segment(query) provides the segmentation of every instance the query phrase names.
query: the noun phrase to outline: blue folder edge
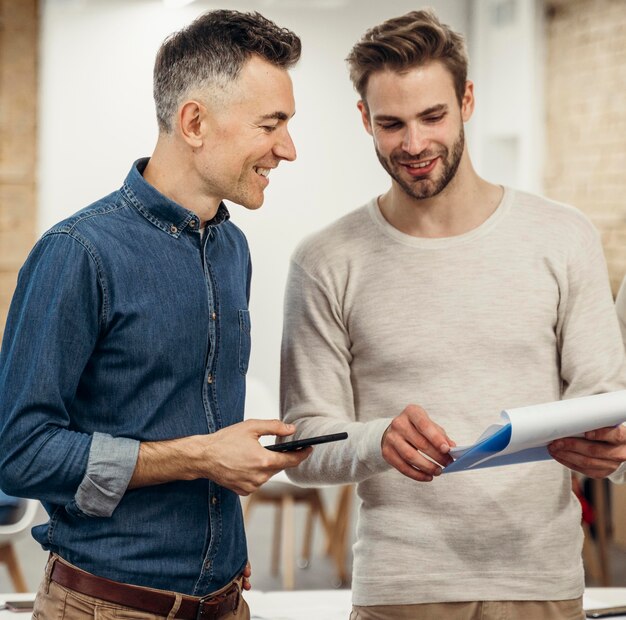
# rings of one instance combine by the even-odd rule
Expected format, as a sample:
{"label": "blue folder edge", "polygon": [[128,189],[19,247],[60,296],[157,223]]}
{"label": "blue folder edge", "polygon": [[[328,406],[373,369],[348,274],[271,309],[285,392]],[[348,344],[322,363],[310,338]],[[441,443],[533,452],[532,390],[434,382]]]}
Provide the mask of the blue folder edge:
{"label": "blue folder edge", "polygon": [[443,473],[451,473],[472,468],[477,463],[487,457],[494,455],[504,449],[510,442],[512,431],[511,423],[508,423],[500,428],[500,429],[474,446],[464,454],[451,464],[444,468]]}

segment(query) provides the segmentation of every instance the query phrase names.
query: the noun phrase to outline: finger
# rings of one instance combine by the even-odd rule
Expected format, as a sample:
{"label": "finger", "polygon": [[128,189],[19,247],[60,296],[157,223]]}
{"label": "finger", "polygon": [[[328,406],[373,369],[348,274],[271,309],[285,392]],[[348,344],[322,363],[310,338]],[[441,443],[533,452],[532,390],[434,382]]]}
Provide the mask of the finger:
{"label": "finger", "polygon": [[593,478],[603,478],[614,472],[617,468],[619,463],[591,457],[575,452],[564,450],[550,454],[556,461],[568,468]]}
{"label": "finger", "polygon": [[589,440],[602,441],[622,445],[626,444],[626,428],[623,424],[615,427],[607,427],[590,431],[585,434],[585,438]]}
{"label": "finger", "polygon": [[605,441],[592,441],[587,439],[577,438],[566,438],[555,441],[548,445],[549,452],[562,452],[566,451],[597,459],[620,463],[626,459],[626,446],[620,444],[616,445]]}
{"label": "finger", "polygon": [[424,414],[416,418],[412,418],[411,421],[419,433],[424,436],[431,446],[442,454],[446,454],[449,452],[450,448],[446,434]]}
{"label": "finger", "polygon": [[[441,466],[426,457],[410,443],[406,441],[403,437],[395,436],[383,447],[382,454],[387,461],[393,460],[393,465],[398,468],[399,461],[401,461],[410,468],[419,470],[430,477],[438,475],[442,472]],[[407,470],[403,470],[403,474]]]}
{"label": "finger", "polygon": [[425,456],[421,451],[417,450],[408,442],[401,442],[393,446],[397,453],[407,464],[424,472],[432,476],[440,475],[442,471],[442,467],[438,462],[434,462]]}
{"label": "finger", "polygon": [[269,435],[286,436],[292,435],[295,432],[296,428],[294,424],[286,424],[278,419],[268,420],[261,420],[251,419],[244,422],[251,430],[259,436]]}
{"label": "finger", "polygon": [[[416,450],[420,451],[427,455],[438,463],[445,466],[451,463],[452,459],[447,452],[449,445],[446,451],[442,451],[436,447],[428,437],[424,435],[420,429],[410,423],[405,434],[404,440]],[[396,440],[396,449],[400,448],[400,442]],[[442,433],[439,437],[444,437]]]}
{"label": "finger", "polygon": [[292,468],[297,466],[312,454],[314,448],[310,447],[305,448],[293,451],[280,453],[276,453],[277,458],[276,465],[277,471],[283,469]]}
{"label": "finger", "polygon": [[441,427],[432,421],[428,415],[422,408],[415,405],[410,405],[404,410],[411,424],[416,430],[418,434],[423,436],[431,444],[435,450],[442,454],[447,454],[450,449],[450,444],[446,433]]}
{"label": "finger", "polygon": [[243,571],[243,575],[245,579],[248,579],[251,575],[251,566],[249,561],[248,561]]}
{"label": "finger", "polygon": [[433,480],[433,476],[425,472],[416,469],[403,460],[394,448],[390,447],[383,450],[383,456],[387,462],[404,475],[409,478],[419,482],[429,482]]}
{"label": "finger", "polygon": [[608,468],[589,468],[579,465],[574,462],[556,457],[553,457],[555,461],[559,463],[570,470],[581,474],[588,478],[599,479],[604,479],[616,470]]}
{"label": "finger", "polygon": [[250,580],[248,580],[244,578],[242,585],[243,589],[247,591],[251,590],[252,587],[249,581]]}

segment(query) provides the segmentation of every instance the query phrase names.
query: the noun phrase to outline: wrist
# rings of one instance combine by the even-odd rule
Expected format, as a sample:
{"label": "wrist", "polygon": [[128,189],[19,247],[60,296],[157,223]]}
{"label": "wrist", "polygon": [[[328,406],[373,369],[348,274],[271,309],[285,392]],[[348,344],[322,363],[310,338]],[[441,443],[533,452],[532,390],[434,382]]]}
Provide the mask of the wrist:
{"label": "wrist", "polygon": [[152,442],[141,442],[139,449],[139,453],[134,473],[128,488],[155,485],[180,480],[192,480],[202,477],[202,466],[204,462],[198,453],[198,442],[194,441],[194,437],[186,437],[172,440]]}

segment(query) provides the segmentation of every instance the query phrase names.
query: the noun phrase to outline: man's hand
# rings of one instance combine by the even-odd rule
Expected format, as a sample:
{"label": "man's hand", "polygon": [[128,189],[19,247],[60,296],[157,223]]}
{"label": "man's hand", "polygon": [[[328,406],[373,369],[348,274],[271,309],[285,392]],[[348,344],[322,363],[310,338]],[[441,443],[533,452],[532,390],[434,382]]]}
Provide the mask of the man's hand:
{"label": "man's hand", "polygon": [[231,490],[240,495],[246,496],[255,491],[271,477],[281,470],[297,466],[313,452],[311,448],[290,452],[279,453],[268,450],[260,445],[259,438],[265,435],[289,436],[295,432],[295,426],[286,424],[276,420],[249,420],[224,428],[206,437],[206,446],[201,447],[206,461],[206,477]]}
{"label": "man's hand", "polygon": [[581,473],[591,478],[605,478],[614,472],[626,459],[626,426],[620,425],[616,427],[609,427],[587,432],[583,438],[570,437],[557,440],[548,445],[548,451],[556,461],[573,470]]}
{"label": "man's hand", "polygon": [[243,574],[242,585],[243,589],[247,591],[251,589],[251,585],[249,579],[251,575],[251,566],[249,562],[250,561],[248,561],[244,569]]}
{"label": "man's hand", "polygon": [[408,405],[391,423],[383,435],[381,442],[382,455],[385,460],[404,475],[417,481],[431,482],[434,476],[441,475],[442,467],[451,463],[452,459],[448,453],[451,447],[456,445],[439,425],[433,422],[421,407],[414,405]]}
{"label": "man's hand", "polygon": [[198,435],[165,441],[141,442],[137,463],[128,488],[130,489],[181,480],[209,479],[241,495],[248,495],[256,490],[272,476],[281,470],[297,466],[312,453],[312,448],[289,452],[276,452],[265,449],[259,442],[260,437],[266,435],[289,436],[295,432],[295,427],[276,420],[249,420],[223,428],[212,434]]}

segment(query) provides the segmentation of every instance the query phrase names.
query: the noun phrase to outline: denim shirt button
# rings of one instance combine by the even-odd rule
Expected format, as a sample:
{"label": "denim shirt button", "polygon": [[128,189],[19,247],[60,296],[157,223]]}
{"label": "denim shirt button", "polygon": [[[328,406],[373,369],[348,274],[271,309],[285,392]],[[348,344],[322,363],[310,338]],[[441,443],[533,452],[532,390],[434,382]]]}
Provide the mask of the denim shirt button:
{"label": "denim shirt button", "polygon": [[191,220],[189,223],[189,225],[191,228],[195,228],[196,224],[195,220]]}
{"label": "denim shirt button", "polygon": [[216,496],[212,496],[211,501],[212,504],[215,505],[217,504],[217,500],[218,501]]}
{"label": "denim shirt button", "polygon": [[211,374],[209,374],[207,378],[207,382],[208,384],[212,384],[213,382],[213,375]]}
{"label": "denim shirt button", "polygon": [[215,321],[217,317],[216,312],[212,312],[211,317],[212,320]]}
{"label": "denim shirt button", "polygon": [[178,232],[178,228],[174,225],[171,225],[170,228],[170,232],[174,234],[176,234]]}

